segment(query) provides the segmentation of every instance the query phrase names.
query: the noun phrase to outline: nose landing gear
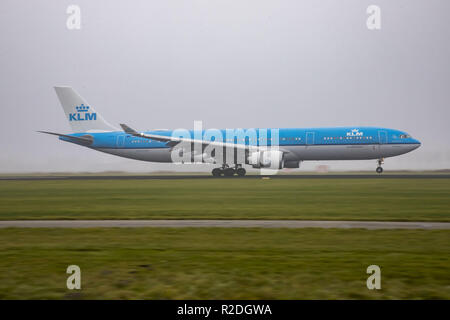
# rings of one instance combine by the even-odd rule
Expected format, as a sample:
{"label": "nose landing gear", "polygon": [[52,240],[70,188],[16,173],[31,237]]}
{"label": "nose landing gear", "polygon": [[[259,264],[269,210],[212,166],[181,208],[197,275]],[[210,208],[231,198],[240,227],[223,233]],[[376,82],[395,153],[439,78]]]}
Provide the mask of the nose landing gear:
{"label": "nose landing gear", "polygon": [[380,166],[384,163],[384,159],[382,158],[377,160],[378,166],[376,169],[376,172],[380,174],[383,172],[383,168]]}

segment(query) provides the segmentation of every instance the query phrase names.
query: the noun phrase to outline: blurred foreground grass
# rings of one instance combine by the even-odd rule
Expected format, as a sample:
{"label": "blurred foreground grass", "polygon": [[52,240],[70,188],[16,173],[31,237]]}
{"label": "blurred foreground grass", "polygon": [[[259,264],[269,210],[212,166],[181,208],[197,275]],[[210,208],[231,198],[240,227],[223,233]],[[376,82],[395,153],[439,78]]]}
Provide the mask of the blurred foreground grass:
{"label": "blurred foreground grass", "polygon": [[[450,232],[443,230],[390,230],[286,229],[192,228],[84,229],[13,229],[0,229],[0,299],[227,299],[450,299]],[[82,289],[73,291],[66,288],[66,267],[73,264],[79,265],[81,269]],[[382,290],[368,290],[366,286],[366,268],[373,264],[380,265]]]}

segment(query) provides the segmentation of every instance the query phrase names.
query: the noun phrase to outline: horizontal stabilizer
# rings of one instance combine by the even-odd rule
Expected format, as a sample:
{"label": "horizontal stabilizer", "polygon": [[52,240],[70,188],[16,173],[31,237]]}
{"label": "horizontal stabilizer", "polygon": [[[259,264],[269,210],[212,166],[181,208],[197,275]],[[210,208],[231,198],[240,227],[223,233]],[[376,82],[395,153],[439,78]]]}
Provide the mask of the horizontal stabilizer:
{"label": "horizontal stabilizer", "polygon": [[93,137],[90,135],[85,135],[77,137],[69,135],[61,134],[52,132],[42,131],[38,131],[38,132],[47,134],[54,135],[65,138],[72,142],[87,146],[92,145],[93,143]]}

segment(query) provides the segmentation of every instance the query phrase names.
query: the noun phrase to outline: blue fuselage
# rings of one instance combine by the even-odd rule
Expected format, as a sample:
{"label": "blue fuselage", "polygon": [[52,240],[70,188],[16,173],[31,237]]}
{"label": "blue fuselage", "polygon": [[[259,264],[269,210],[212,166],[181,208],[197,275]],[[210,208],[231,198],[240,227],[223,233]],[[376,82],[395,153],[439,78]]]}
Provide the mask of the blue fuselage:
{"label": "blue fuselage", "polygon": [[[220,130],[224,142],[255,145],[274,145],[285,146],[308,145],[318,145],[322,146],[333,145],[357,145],[380,144],[407,144],[420,145],[420,141],[399,130],[373,127],[335,127],[331,128],[292,128],[274,129],[279,131],[279,139],[272,138],[272,129],[255,129],[256,135],[256,139],[248,137],[244,140],[240,139],[238,134],[235,135],[234,140],[227,139],[227,130]],[[134,149],[141,148],[145,149],[156,148],[171,148],[166,143],[144,138],[135,137],[120,131],[113,132],[81,133],[71,134],[76,137],[81,136],[90,135],[94,138],[93,143],[90,147],[95,148],[107,148]],[[164,130],[162,131],[148,131],[143,133],[148,133],[171,137],[174,131]],[[214,140],[207,131],[202,131],[203,140]],[[233,129],[235,133],[241,130],[245,133],[246,129]],[[189,133],[193,138],[196,133],[192,130]],[[66,138],[61,137],[61,140],[73,142]],[[265,130],[268,133],[262,137]]]}
{"label": "blue fuselage", "polygon": [[[192,139],[202,139],[206,141],[222,141],[228,143],[258,146],[278,146],[283,150],[287,151],[286,160],[291,161],[316,160],[341,160],[364,159],[377,159],[399,155],[414,150],[420,146],[420,142],[405,132],[399,130],[375,127],[333,127],[329,128],[301,128],[259,129],[208,130],[199,132],[185,131]],[[92,137],[92,142],[88,147],[101,151],[124,157],[146,161],[165,162],[172,162],[168,151],[174,148],[166,142],[156,141],[151,139],[138,137],[119,131],[112,132],[92,132],[71,134],[70,136],[79,137],[87,136]],[[178,136],[178,131],[158,130],[144,133],[166,136]],[[61,140],[77,143],[65,137],[60,137]],[[254,133],[245,135],[249,132]]]}

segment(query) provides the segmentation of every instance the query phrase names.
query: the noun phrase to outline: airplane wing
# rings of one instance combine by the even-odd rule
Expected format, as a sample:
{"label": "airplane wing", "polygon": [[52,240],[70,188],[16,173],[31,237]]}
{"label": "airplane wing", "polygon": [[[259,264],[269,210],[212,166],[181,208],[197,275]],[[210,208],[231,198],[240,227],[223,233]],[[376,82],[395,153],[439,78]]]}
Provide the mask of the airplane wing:
{"label": "airplane wing", "polygon": [[204,147],[209,146],[214,146],[223,148],[238,149],[242,149],[254,152],[267,148],[267,146],[258,146],[241,144],[229,143],[217,141],[200,140],[185,138],[166,136],[144,133],[140,133],[125,124],[120,124],[125,133],[138,137],[151,139],[152,140],[163,142],[167,142],[168,145],[172,147],[180,143],[200,144]]}

